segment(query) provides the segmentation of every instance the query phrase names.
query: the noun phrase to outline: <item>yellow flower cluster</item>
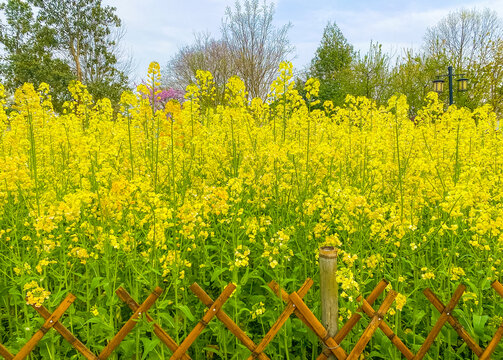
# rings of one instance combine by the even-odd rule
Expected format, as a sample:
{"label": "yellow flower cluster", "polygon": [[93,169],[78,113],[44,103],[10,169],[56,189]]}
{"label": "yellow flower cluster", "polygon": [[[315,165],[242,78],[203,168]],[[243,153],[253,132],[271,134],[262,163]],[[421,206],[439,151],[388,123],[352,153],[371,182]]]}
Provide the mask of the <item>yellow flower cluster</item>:
{"label": "yellow flower cluster", "polygon": [[182,280],[185,276],[185,269],[189,268],[193,265],[188,260],[184,260],[181,255],[179,251],[175,250],[169,250],[168,252],[160,257],[159,261],[163,270],[162,276],[165,277],[169,275],[174,269],[178,269],[178,277]]}
{"label": "yellow flower cluster", "polygon": [[86,264],[87,260],[90,256],[87,249],[85,248],[80,247],[76,246],[78,247],[72,247],[68,253],[68,256],[71,257],[79,259],[81,264]]}
{"label": "yellow flower cluster", "polygon": [[289,233],[293,231],[293,226],[292,228],[279,230],[269,241],[263,241],[264,250],[261,257],[266,258],[269,263],[269,266],[273,269],[281,263],[284,263],[284,261],[289,262],[294,254],[291,248],[289,248],[288,243],[290,239],[290,235]]}
{"label": "yellow flower cluster", "polygon": [[231,261],[230,265],[230,269],[233,270],[234,268],[247,267],[249,264],[249,259],[250,251],[248,247],[242,245],[238,245],[235,250],[234,255],[235,253],[235,259],[233,263]]}
{"label": "yellow flower cluster", "polygon": [[421,276],[422,279],[427,280],[435,279],[435,277],[436,277],[434,272],[430,271],[427,267],[422,267],[424,268],[421,268],[422,273]]}
{"label": "yellow flower cluster", "polygon": [[40,274],[42,274],[44,268],[49,265],[51,264],[55,264],[56,262],[55,260],[41,259],[38,263],[36,267],[35,267],[37,272]]}
{"label": "yellow flower cluster", "polygon": [[255,319],[261,315],[265,313],[266,309],[265,310],[265,305],[261,300],[259,303],[254,305],[252,310],[250,312],[252,319]]}
{"label": "yellow flower cluster", "polygon": [[466,274],[464,270],[460,267],[456,267],[454,266],[449,269],[449,272],[451,280],[455,281],[461,279],[459,278],[466,275]]}
{"label": "yellow flower cluster", "polygon": [[24,285],[23,290],[26,291],[26,301],[28,305],[32,305],[36,307],[40,307],[44,302],[45,300],[49,299],[51,292],[47,290],[40,286],[37,281],[34,280]]}

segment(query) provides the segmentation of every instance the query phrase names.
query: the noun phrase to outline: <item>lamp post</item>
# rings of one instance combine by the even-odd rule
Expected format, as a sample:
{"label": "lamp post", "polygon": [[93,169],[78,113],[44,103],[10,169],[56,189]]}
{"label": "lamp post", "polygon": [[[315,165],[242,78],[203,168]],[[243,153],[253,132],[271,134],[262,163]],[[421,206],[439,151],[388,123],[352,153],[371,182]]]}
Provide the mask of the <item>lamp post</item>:
{"label": "lamp post", "polygon": [[442,77],[448,77],[449,95],[449,105],[453,105],[453,77],[461,77],[457,79],[458,85],[458,91],[467,91],[467,85],[468,79],[464,77],[466,74],[453,74],[453,67],[448,65],[448,74],[444,75],[437,75],[437,79],[433,80],[434,91],[439,93],[443,92],[444,81]]}

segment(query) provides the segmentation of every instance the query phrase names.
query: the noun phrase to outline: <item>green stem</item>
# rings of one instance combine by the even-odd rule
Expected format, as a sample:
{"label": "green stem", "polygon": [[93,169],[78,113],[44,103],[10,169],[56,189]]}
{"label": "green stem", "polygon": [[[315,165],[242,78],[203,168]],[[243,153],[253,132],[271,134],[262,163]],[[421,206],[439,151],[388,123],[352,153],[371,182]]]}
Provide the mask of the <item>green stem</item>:
{"label": "green stem", "polygon": [[402,171],[400,155],[399,139],[398,120],[398,114],[396,110],[395,115],[395,133],[397,156],[398,173],[398,177],[400,193],[400,197],[401,209],[400,208],[401,219],[403,222],[404,208],[404,193],[403,188]]}
{"label": "green stem", "polygon": [[29,134],[30,146],[30,154],[32,167],[32,171],[34,179],[35,185],[35,192],[37,208],[37,215],[40,216],[40,199],[38,181],[37,161],[36,154],[36,148],[33,123],[33,118],[31,112],[28,111]]}
{"label": "green stem", "polygon": [[131,175],[131,179],[135,178],[134,177],[134,173],[133,156],[132,140],[131,133],[131,116],[128,110],[128,133],[129,143],[130,157]]}

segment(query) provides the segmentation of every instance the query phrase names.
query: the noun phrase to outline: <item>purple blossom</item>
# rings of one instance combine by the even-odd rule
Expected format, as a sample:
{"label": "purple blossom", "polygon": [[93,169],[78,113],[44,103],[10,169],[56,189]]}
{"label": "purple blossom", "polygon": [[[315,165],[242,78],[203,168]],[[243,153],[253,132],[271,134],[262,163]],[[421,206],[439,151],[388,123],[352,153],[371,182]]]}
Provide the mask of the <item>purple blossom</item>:
{"label": "purple blossom", "polygon": [[[178,101],[181,105],[184,100],[184,91],[172,88],[164,89],[156,88],[155,91],[160,91],[160,93],[156,94],[155,101],[155,110],[159,110],[164,109],[166,103],[172,100]],[[153,92],[151,86],[144,82],[143,83],[147,88],[149,90],[149,94],[143,94],[144,98],[148,97],[151,105],[153,101]]]}

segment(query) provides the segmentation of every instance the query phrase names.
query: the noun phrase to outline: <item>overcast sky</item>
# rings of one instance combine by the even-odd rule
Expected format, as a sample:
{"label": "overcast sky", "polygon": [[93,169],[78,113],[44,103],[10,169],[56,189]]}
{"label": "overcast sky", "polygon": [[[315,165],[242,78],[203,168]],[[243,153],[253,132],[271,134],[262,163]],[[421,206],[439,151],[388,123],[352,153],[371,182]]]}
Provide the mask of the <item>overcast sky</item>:
{"label": "overcast sky", "polygon": [[[323,0],[276,0],[274,22],[278,27],[290,22],[292,26],[289,32],[290,43],[295,46],[294,65],[299,70],[309,64],[314,53],[320,42],[323,30],[329,21],[335,21],[347,39],[355,48],[363,53],[368,49],[371,40],[382,44],[385,50],[396,55],[404,48],[420,49],[426,28],[434,25],[451,11],[463,8],[490,8],[503,18],[503,0],[425,0],[421,1],[393,0],[388,1],[370,0],[361,1]],[[181,46],[192,43],[195,32],[210,32],[215,38],[219,38],[221,21],[227,6],[234,6],[235,0],[105,0],[104,3],[117,7],[117,15],[122,19],[126,32],[122,42],[123,47],[133,57],[135,81],[145,76],[150,61],[158,61],[162,68]]]}

